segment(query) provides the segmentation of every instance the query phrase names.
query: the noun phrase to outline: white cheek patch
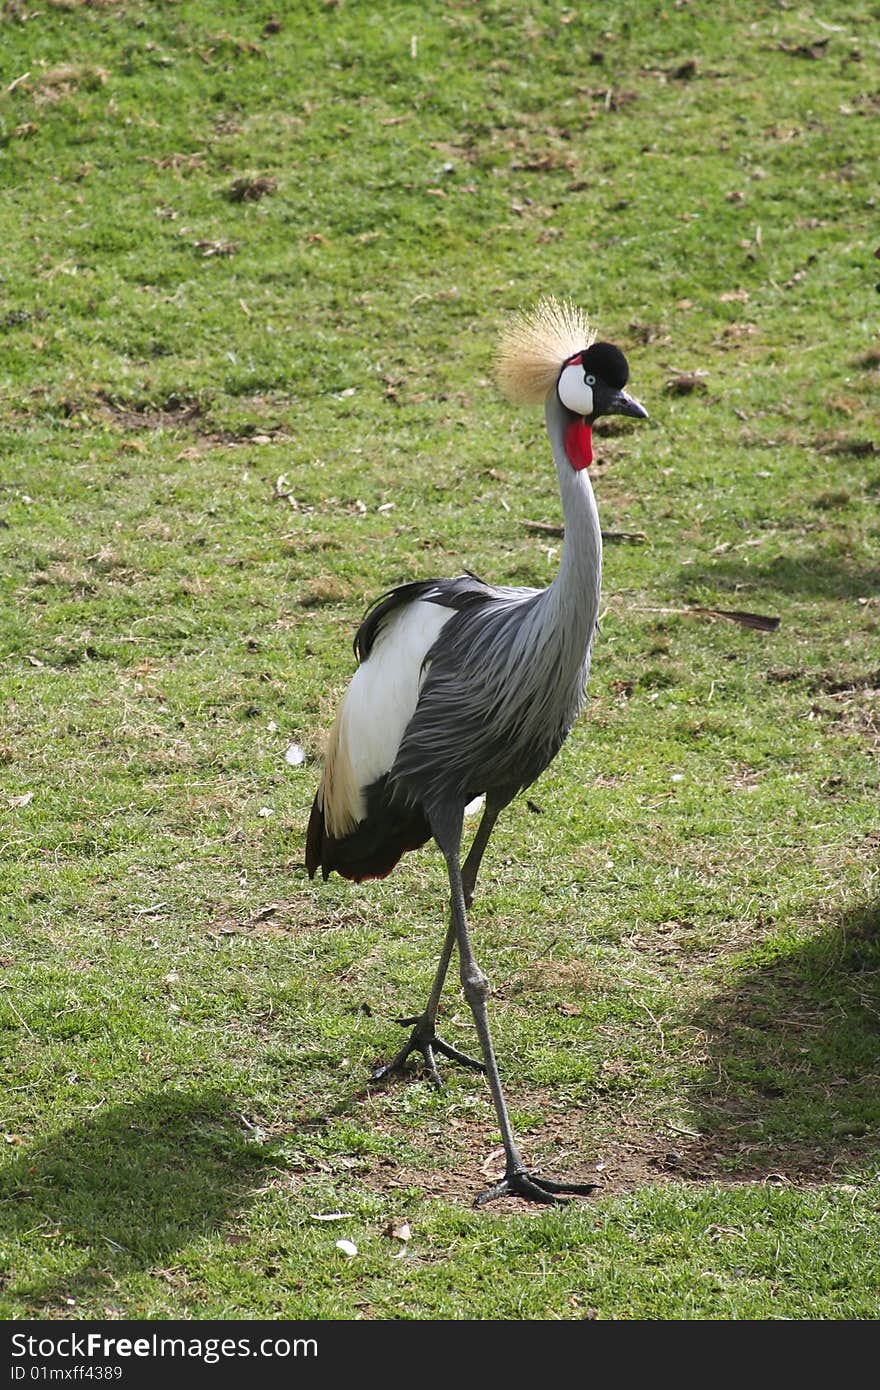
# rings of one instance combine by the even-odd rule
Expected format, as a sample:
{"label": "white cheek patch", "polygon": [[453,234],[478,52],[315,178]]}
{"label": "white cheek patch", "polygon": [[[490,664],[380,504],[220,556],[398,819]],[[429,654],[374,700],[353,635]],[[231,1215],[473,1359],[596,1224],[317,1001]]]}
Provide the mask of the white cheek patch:
{"label": "white cheek patch", "polygon": [[574,413],[584,416],[590,416],[593,412],[593,390],[585,383],[583,366],[572,364],[563,370],[558,381],[557,390],[559,398],[563,405]]}

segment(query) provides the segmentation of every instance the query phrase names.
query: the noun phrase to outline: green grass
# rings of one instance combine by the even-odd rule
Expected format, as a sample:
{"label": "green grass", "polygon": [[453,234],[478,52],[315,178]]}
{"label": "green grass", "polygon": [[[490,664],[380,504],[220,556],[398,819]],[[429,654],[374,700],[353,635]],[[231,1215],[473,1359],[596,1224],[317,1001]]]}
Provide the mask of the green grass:
{"label": "green grass", "polygon": [[[2,549],[0,785],[0,1314],[9,1317],[876,1318],[880,1038],[877,759],[880,748],[876,228],[877,4],[498,4],[112,4],[12,2],[0,16],[0,545]],[[522,524],[559,518],[541,414],[511,411],[491,384],[494,337],[507,312],[546,292],[573,296],[627,353],[651,422],[602,434],[594,477],[604,527],[646,534],[645,544],[609,543],[589,709],[557,761],[495,831],[473,915],[476,954],[492,980],[495,1037],[526,1155],[551,1170],[602,1174],[602,1194],[561,1212],[469,1208],[498,1139],[483,1082],[450,1069],[440,1096],[421,1082],[368,1092],[368,1066],[397,1046],[396,1016],[426,996],[444,925],[443,859],[428,848],[379,885],[310,884],[302,867],[304,830],[326,729],[352,668],[350,637],[367,601],[399,579],[474,570],[498,582],[548,583],[559,545]],[[781,619],[776,632],[757,632],[694,609],[747,610]],[[472,1048],[466,1005],[450,984],[443,1027]],[[404,1253],[385,1228],[405,1216],[413,1232]],[[308,751],[303,768],[285,762],[292,741]]]}

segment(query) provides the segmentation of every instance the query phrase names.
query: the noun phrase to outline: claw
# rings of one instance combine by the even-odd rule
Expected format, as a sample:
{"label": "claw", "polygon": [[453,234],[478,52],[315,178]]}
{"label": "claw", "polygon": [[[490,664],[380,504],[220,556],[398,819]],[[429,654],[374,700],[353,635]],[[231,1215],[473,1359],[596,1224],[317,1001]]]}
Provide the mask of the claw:
{"label": "claw", "polygon": [[569,1183],[538,1177],[520,1168],[508,1173],[498,1184],[479,1193],[474,1201],[474,1207],[480,1207],[491,1201],[507,1196],[517,1196],[548,1205],[567,1205],[569,1197],[558,1194],[568,1194],[587,1197],[597,1190],[598,1183]]}
{"label": "claw", "polygon": [[423,1057],[426,1076],[437,1089],[442,1089],[442,1081],[436,1065],[434,1050],[460,1064],[482,1072],[486,1070],[484,1063],[462,1052],[436,1036],[433,1023],[428,1021],[424,1015],[400,1017],[396,1021],[403,1026],[413,1026],[413,1030],[406,1044],[388,1064],[374,1068],[369,1079],[373,1082],[379,1082],[405,1070],[405,1064],[412,1053],[418,1051]]}

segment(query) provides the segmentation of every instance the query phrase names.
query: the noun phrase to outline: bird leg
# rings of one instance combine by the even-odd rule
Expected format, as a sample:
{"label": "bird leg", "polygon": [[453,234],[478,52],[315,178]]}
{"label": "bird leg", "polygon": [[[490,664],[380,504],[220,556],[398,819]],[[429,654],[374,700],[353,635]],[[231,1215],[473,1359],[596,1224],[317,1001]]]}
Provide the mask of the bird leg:
{"label": "bird leg", "polygon": [[455,923],[450,921],[443,948],[426,1009],[420,1015],[397,1018],[397,1022],[404,1026],[414,1026],[408,1040],[390,1063],[373,1069],[370,1080],[374,1082],[383,1080],[395,1073],[402,1072],[409,1056],[416,1051],[420,1052],[424,1060],[427,1077],[438,1090],[442,1085],[434,1054],[435,1050],[454,1061],[477,1070],[485,1071],[484,1064],[452,1046],[436,1036],[436,1016],[444,982],[456,937]]}
{"label": "bird leg", "polygon": [[493,828],[501,811],[510,798],[495,800],[489,793],[482,817],[461,872],[465,906],[469,909],[472,904],[478,871]]}
{"label": "bird leg", "polygon": [[563,1203],[567,1194],[587,1196],[595,1190],[597,1184],[561,1182],[532,1175],[527,1169],[514,1138],[490,1034],[486,1004],[490,990],[489,981],[476,962],[469,937],[458,845],[462,822],[458,819],[458,836],[434,833],[446,858],[451,890],[451,916],[458,945],[462,987],[473,1014],[485,1061],[485,1069],[501,1133],[506,1160],[505,1175],[500,1183],[477,1194],[474,1205],[479,1206],[508,1194],[547,1204]]}
{"label": "bird leg", "polygon": [[[456,937],[456,927],[451,918],[428,1003],[423,1014],[396,1019],[403,1026],[413,1026],[413,1031],[405,1045],[388,1064],[375,1068],[370,1079],[380,1081],[395,1073],[403,1071],[405,1062],[414,1051],[421,1052],[429,1080],[439,1089],[442,1083],[434,1057],[435,1050],[454,1061],[477,1070],[485,1071],[484,1064],[437,1038],[435,1029],[438,1006]],[[510,797],[495,798],[488,793],[485,808],[462,870],[462,880],[466,907],[471,906],[478,871],[493,828]]]}

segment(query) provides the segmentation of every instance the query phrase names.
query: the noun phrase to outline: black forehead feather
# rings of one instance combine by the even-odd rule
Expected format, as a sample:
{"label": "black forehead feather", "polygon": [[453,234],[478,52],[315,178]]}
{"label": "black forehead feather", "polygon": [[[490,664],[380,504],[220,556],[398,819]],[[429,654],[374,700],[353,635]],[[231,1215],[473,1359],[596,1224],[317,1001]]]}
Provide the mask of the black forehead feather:
{"label": "black forehead feather", "polygon": [[594,374],[605,382],[614,390],[622,390],[628,381],[629,371],[627,360],[623,352],[613,344],[605,342],[597,342],[583,354],[583,362],[584,370]]}

